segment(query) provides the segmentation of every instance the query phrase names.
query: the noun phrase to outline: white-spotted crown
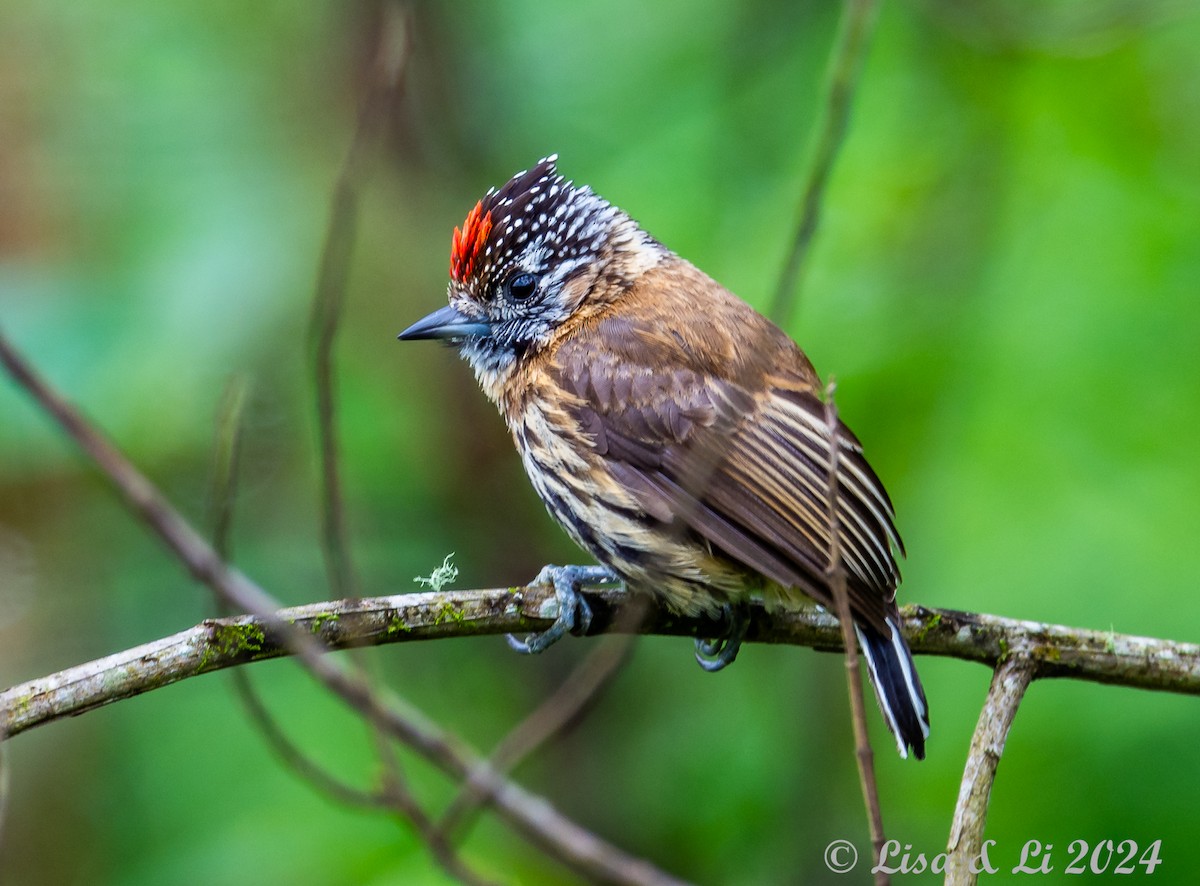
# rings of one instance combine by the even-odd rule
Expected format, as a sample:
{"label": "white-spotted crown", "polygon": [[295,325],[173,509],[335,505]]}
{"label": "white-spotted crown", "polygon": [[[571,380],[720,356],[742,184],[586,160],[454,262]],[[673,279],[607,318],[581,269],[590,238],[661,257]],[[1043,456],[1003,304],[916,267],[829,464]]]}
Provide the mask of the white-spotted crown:
{"label": "white-spotted crown", "polygon": [[470,291],[475,298],[488,299],[495,293],[487,291],[515,271],[564,279],[571,271],[600,254],[615,218],[621,212],[591,191],[588,186],[576,187],[556,171],[557,155],[549,155],[531,169],[518,174],[498,190],[491,188],[469,213],[461,228],[454,228],[449,272],[454,283]]}

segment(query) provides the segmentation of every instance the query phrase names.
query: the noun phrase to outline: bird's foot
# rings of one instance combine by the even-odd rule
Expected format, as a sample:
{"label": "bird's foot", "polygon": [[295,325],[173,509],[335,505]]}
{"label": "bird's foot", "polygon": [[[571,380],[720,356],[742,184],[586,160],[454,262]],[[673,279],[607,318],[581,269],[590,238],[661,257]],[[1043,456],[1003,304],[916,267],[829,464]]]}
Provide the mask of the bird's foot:
{"label": "bird's foot", "polygon": [[720,636],[713,639],[696,638],[695,642],[697,663],[707,672],[716,672],[731,664],[735,660],[750,623],[750,608],[744,601],[721,604],[721,621],[725,632]]}
{"label": "bird's foot", "polygon": [[589,605],[579,592],[581,586],[619,582],[619,578],[606,566],[545,566],[531,584],[553,584],[557,606],[557,613],[554,623],[543,632],[529,634],[522,640],[511,634],[506,636],[511,649],[528,654],[540,653],[564,636],[567,632],[579,635],[585,634],[590,626],[592,613]]}

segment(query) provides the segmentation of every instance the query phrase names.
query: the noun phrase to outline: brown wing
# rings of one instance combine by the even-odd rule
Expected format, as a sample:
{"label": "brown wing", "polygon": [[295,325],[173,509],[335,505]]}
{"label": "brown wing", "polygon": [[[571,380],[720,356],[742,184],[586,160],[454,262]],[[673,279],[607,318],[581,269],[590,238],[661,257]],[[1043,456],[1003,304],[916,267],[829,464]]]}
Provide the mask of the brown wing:
{"label": "brown wing", "polygon": [[[814,395],[815,372],[791,340],[742,303],[719,305],[732,316],[713,316],[702,326],[683,327],[659,315],[637,320],[638,312],[623,310],[597,322],[590,335],[576,337],[557,351],[554,370],[558,383],[579,399],[571,410],[616,478],[652,518],[694,532],[735,561],[787,588],[798,588],[825,605],[832,603],[824,575],[830,548],[827,510],[829,441],[822,402]],[[844,425],[839,431],[839,536],[853,607],[859,617],[882,629],[899,576],[892,548],[901,546],[887,493],[863,456],[858,440]],[[754,346],[748,355],[730,334],[729,322],[750,325],[735,331]]]}

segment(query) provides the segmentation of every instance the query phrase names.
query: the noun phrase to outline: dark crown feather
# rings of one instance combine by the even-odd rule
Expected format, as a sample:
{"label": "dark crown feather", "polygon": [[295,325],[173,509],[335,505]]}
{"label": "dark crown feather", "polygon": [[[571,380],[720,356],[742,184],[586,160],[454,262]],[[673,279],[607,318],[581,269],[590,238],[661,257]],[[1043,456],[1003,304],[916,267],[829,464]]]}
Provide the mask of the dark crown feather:
{"label": "dark crown feather", "polygon": [[498,190],[492,188],[472,209],[460,229],[456,227],[452,240],[450,271],[452,279],[461,283],[471,278],[488,280],[496,270],[506,267],[521,254],[542,251],[541,263],[546,264],[552,255],[556,261],[573,258],[584,252],[596,252],[603,242],[605,226],[596,224],[605,210],[612,211],[610,204],[595,195],[588,186],[576,187],[556,170],[557,153],[540,160],[533,168],[517,174]]}

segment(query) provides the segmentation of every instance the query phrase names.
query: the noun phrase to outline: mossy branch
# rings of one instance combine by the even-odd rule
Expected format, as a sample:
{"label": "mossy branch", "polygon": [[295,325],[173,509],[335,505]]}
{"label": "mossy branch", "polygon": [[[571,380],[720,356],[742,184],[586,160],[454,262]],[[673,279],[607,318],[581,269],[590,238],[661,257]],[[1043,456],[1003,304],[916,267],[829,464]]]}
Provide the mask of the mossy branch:
{"label": "mossy branch", "polygon": [[[902,609],[904,632],[914,653],[955,657],[996,667],[1014,649],[1021,649],[1030,663],[1033,678],[1062,677],[1148,689],[1200,695],[1200,649],[1198,645],[956,611],[909,606]],[[290,654],[273,625],[252,615],[207,620],[187,631],[0,691],[0,734],[12,736],[28,729],[211,671]],[[423,640],[530,632],[546,628],[553,619],[557,602],[549,586],[527,586],[514,588],[433,592],[317,603],[279,611],[278,620],[303,628],[331,650]],[[833,616],[817,608],[770,613],[756,606],[746,640],[840,651],[842,634]],[[715,626],[703,619],[681,617],[648,602],[638,633],[680,636],[707,636]],[[590,634],[605,633],[622,624],[620,614],[627,606],[646,603],[617,588],[589,592],[595,614]]]}

